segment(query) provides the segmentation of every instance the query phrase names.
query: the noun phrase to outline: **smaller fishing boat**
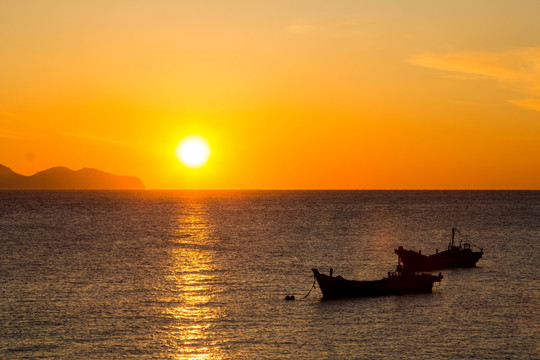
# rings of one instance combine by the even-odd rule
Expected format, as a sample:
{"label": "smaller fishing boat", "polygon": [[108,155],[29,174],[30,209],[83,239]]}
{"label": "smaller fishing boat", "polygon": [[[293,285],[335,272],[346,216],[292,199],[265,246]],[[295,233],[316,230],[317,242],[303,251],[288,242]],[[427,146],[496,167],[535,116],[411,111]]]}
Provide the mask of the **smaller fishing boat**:
{"label": "smaller fishing boat", "polygon": [[417,274],[403,271],[403,267],[399,264],[395,272],[389,272],[387,277],[380,280],[362,281],[345,279],[341,276],[332,276],[332,269],[330,269],[330,275],[322,274],[315,268],[312,269],[323,295],[323,298],[329,299],[338,298],[367,297],[389,295],[397,295],[413,293],[432,293],[433,282],[440,282],[443,277],[442,274],[437,275],[427,274]]}
{"label": "smaller fishing boat", "polygon": [[463,236],[460,231],[452,227],[452,237],[447,249],[440,252],[437,249],[435,254],[429,255],[424,255],[419,251],[407,250],[400,246],[395,251],[399,258],[399,261],[407,271],[413,272],[418,271],[429,271],[443,269],[465,267],[474,267],[483,254],[483,249],[480,248],[480,251],[473,251],[471,246],[477,246],[469,242],[462,245],[460,240],[459,245],[455,246],[455,234],[458,233]]}

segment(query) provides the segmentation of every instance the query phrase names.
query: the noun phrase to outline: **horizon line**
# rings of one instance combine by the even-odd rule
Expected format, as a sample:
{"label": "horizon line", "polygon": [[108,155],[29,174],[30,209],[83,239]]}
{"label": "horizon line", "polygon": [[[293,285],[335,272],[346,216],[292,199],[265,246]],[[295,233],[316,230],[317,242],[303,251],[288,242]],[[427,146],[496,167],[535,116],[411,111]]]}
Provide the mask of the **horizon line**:
{"label": "horizon line", "polygon": [[313,189],[291,188],[286,189],[272,188],[225,188],[221,189],[215,188],[206,189],[186,188],[156,188],[134,189],[86,189],[67,188],[63,189],[0,189],[0,191],[201,191],[199,192],[208,191],[214,191],[216,192],[221,191],[274,191],[333,191],[337,192],[342,191],[344,192],[349,191],[494,191],[540,191],[540,189],[492,189],[470,188],[466,188],[446,189],[442,188],[438,189],[417,189],[413,188],[393,189],[365,189],[353,188],[349,189],[335,188],[317,188]]}

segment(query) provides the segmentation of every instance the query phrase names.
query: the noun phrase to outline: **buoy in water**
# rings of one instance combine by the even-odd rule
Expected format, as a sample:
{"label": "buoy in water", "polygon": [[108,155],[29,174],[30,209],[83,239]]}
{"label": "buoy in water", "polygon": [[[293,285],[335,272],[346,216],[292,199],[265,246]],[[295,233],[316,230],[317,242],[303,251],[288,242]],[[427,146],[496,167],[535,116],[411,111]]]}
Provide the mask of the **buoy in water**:
{"label": "buoy in water", "polygon": [[295,296],[293,295],[287,295],[285,298],[285,300],[290,301],[295,300]]}

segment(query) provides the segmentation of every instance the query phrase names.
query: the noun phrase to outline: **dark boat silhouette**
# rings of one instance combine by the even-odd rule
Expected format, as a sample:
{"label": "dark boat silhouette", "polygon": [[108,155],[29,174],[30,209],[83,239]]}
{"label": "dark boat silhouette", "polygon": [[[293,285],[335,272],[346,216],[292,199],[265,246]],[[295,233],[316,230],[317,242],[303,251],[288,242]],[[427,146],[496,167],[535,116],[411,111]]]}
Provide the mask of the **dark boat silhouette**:
{"label": "dark boat silhouette", "polygon": [[325,299],[361,297],[367,297],[389,295],[397,295],[415,293],[432,293],[433,282],[439,282],[443,277],[439,272],[439,275],[425,274],[417,274],[409,272],[404,272],[402,267],[399,264],[395,272],[389,272],[387,277],[380,280],[365,281],[347,280],[340,276],[333,277],[331,268],[330,275],[322,274],[315,268],[312,269],[313,272]]}
{"label": "dark boat silhouette", "polygon": [[424,255],[419,251],[407,250],[400,246],[395,251],[399,258],[400,262],[407,271],[415,272],[416,271],[429,271],[443,269],[465,267],[474,267],[483,254],[483,248],[478,251],[473,251],[470,245],[477,246],[471,243],[459,244],[457,247],[454,242],[456,231],[460,234],[459,230],[452,228],[452,238],[446,250],[440,252],[437,250],[435,254],[429,255]]}

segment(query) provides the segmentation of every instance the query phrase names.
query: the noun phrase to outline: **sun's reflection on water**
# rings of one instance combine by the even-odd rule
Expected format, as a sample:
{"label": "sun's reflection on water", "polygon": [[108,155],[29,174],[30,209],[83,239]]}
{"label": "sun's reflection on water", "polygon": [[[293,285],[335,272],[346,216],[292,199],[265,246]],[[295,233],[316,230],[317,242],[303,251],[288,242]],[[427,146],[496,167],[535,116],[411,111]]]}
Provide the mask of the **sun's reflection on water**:
{"label": "sun's reflection on water", "polygon": [[174,287],[174,306],[169,307],[169,314],[175,319],[175,324],[170,333],[170,340],[174,347],[176,359],[221,359],[219,345],[212,335],[212,328],[220,318],[220,307],[216,304],[215,297],[219,290],[216,285],[214,256],[215,252],[211,226],[206,205],[203,199],[186,199],[178,211],[177,219],[176,240],[178,246],[172,250],[173,263],[170,273],[172,286]]}

